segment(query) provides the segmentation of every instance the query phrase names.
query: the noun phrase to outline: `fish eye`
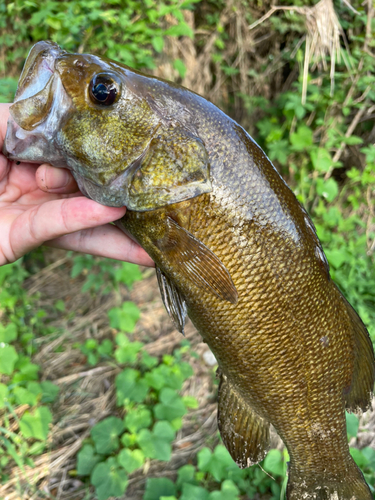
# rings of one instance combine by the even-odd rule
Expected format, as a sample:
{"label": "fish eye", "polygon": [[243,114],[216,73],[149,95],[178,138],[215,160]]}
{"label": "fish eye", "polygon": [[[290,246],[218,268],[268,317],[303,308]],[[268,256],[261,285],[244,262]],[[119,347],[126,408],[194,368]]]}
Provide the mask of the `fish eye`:
{"label": "fish eye", "polygon": [[119,93],[119,85],[117,81],[110,75],[106,74],[96,74],[92,79],[90,83],[89,90],[89,94],[92,101],[97,104],[108,106],[114,103]]}

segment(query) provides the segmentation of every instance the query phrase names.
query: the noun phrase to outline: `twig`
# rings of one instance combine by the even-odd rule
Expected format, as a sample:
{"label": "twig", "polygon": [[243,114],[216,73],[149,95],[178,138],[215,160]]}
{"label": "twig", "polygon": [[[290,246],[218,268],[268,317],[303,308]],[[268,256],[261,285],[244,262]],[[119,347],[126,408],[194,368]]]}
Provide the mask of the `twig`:
{"label": "twig", "polygon": [[[350,137],[354,131],[359,121],[364,113],[367,107],[363,106],[357,112],[346,132],[345,135],[346,138]],[[332,165],[327,172],[324,178],[324,180],[325,180],[329,179],[331,175],[334,168],[333,164],[337,162],[340,158],[346,146],[345,142],[342,142],[339,148],[336,152],[334,156],[332,161]]]}
{"label": "twig", "polygon": [[249,31],[253,29],[257,26],[262,23],[267,19],[275,12],[279,10],[289,11],[292,10],[299,12],[301,9],[297,7],[285,6],[274,6],[263,16],[248,27]]}

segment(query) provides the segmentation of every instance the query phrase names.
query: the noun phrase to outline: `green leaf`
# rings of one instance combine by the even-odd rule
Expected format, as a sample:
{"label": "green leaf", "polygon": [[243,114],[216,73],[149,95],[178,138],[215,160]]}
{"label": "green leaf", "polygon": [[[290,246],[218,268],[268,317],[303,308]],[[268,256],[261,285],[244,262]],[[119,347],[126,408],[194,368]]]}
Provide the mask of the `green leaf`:
{"label": "green leaf", "polygon": [[302,151],[309,148],[313,143],[313,137],[311,129],[303,125],[298,128],[296,132],[291,134],[290,141],[295,151]]}
{"label": "green leaf", "polygon": [[77,456],[77,475],[90,475],[92,471],[95,466],[102,458],[101,456],[95,453],[94,449],[91,445],[87,444],[82,447]]}
{"label": "green leaf", "polygon": [[185,483],[182,487],[182,495],[179,500],[208,500],[209,496],[209,492],[204,488],[187,483]]}
{"label": "green leaf", "polygon": [[225,479],[221,485],[221,491],[215,491],[210,493],[209,496],[209,500],[238,500],[240,491],[239,490],[233,481],[229,479]]}
{"label": "green leaf", "polygon": [[18,355],[14,347],[2,344],[0,344],[0,373],[7,375],[11,375],[14,369],[15,364],[18,359]]}
{"label": "green leaf", "polygon": [[52,421],[52,416],[50,410],[46,407],[42,406],[35,409],[33,413],[26,411],[20,420],[20,429],[22,433],[25,438],[33,438],[38,439],[43,441],[47,438],[49,427],[49,425]]}
{"label": "green leaf", "polygon": [[178,72],[181,78],[185,78],[184,77],[186,73],[187,69],[185,65],[182,60],[178,59],[175,59],[173,64],[174,70],[175,68]]}
{"label": "green leaf", "polygon": [[4,327],[1,323],[0,326],[0,343],[4,343],[8,344],[12,342],[13,340],[17,339],[18,333],[16,324],[12,323],[10,323],[5,326]]}
{"label": "green leaf", "polygon": [[196,470],[194,466],[189,464],[186,465],[181,467],[178,471],[178,473],[177,484],[180,488],[184,483],[197,484],[197,481],[195,479]]}
{"label": "green leaf", "polygon": [[26,404],[32,406],[36,405],[38,401],[38,395],[41,395],[41,387],[39,386],[40,389],[39,394],[22,387],[15,387],[13,391],[13,394],[15,398],[17,404],[22,405],[22,404]]}
{"label": "green leaf", "polygon": [[96,450],[99,453],[108,455],[119,448],[119,440],[118,436],[122,433],[124,429],[124,425],[122,420],[116,417],[111,416],[103,420],[94,426],[91,430],[91,435],[94,441]]}
{"label": "green leaf", "polygon": [[228,477],[228,471],[233,470],[237,471],[238,468],[226,448],[222,445],[217,445],[213,453],[207,448],[203,448],[198,454],[198,468],[202,471],[211,473],[215,480],[219,482],[224,479]]}
{"label": "green leaf", "polygon": [[109,318],[111,327],[117,329],[130,333],[134,331],[135,326],[140,317],[140,312],[137,306],[132,302],[124,302],[120,308],[115,308],[111,309],[108,313]]}
{"label": "green leaf", "polygon": [[152,418],[151,411],[144,407],[137,407],[139,408],[134,408],[128,411],[128,412],[124,419],[125,428],[129,430],[132,433],[137,433],[141,429],[150,427],[152,422]]}
{"label": "green leaf", "polygon": [[115,357],[116,361],[120,364],[134,364],[137,359],[138,353],[142,348],[144,344],[141,342],[136,341],[134,342],[129,341],[125,334],[119,333],[116,337],[116,342],[119,346],[115,352]]}
{"label": "green leaf", "polygon": [[8,397],[8,388],[5,384],[1,383],[0,384],[0,409],[4,407],[7,401]]}
{"label": "green leaf", "polygon": [[166,478],[148,478],[146,484],[146,488],[145,493],[142,500],[160,500],[164,496],[174,496],[176,492],[176,488],[174,484],[170,479]]}
{"label": "green leaf", "polygon": [[332,165],[332,159],[330,154],[328,150],[323,148],[316,148],[310,152],[311,159],[315,170],[323,173],[328,172]]}
{"label": "green leaf", "polygon": [[357,416],[355,414],[346,412],[346,422],[348,438],[355,437],[357,436],[359,425],[359,420]]}
{"label": "green leaf", "polygon": [[175,390],[168,388],[163,388],[160,393],[159,398],[161,403],[155,405],[154,410],[155,417],[160,420],[166,420],[171,421],[186,414],[186,408],[182,400],[181,396],[178,395]]}
{"label": "green leaf", "polygon": [[332,178],[327,179],[329,180],[325,180],[321,178],[317,178],[317,191],[318,195],[322,196],[327,199],[328,202],[332,202],[336,197],[338,194],[338,187],[337,182]]}
{"label": "green leaf", "polygon": [[95,487],[98,500],[106,500],[112,496],[116,497],[121,496],[125,493],[128,483],[127,476],[122,468],[119,467],[116,460],[111,457],[106,462],[97,464],[94,468],[91,475],[91,482]]}
{"label": "green leaf", "polygon": [[280,451],[276,449],[271,449],[268,453],[264,460],[263,464],[263,468],[269,473],[273,476],[284,476],[284,464],[282,455]]}
{"label": "green leaf", "polygon": [[346,250],[345,248],[333,248],[332,250],[328,249],[325,252],[330,265],[334,268],[338,269],[346,262],[350,259],[350,255]]}
{"label": "green leaf", "polygon": [[137,450],[122,449],[118,456],[118,462],[125,470],[129,474],[138,469],[144,464],[145,459],[144,455],[141,450],[135,449]]}
{"label": "green leaf", "polygon": [[358,467],[363,468],[368,464],[368,460],[366,457],[359,449],[355,448],[350,448],[350,453],[352,457],[358,466]]}
{"label": "green leaf", "polygon": [[193,30],[185,23],[183,22],[176,25],[172,26],[165,31],[165,35],[170,36],[178,37],[181,36],[188,36],[193,39],[194,34]]}
{"label": "green leaf", "polygon": [[161,37],[153,37],[152,40],[152,45],[156,52],[161,53],[163,49],[164,45],[164,39]]}
{"label": "green leaf", "polygon": [[143,277],[138,265],[126,262],[123,262],[120,269],[116,271],[116,281],[124,283],[130,290],[134,282],[142,280]]}
{"label": "green leaf", "polygon": [[175,436],[175,431],[169,422],[164,421],[160,421],[155,424],[152,432],[147,429],[142,429],[139,433],[137,439],[139,445],[146,457],[153,458],[164,461],[169,461],[171,456],[172,449],[170,444],[173,440]]}
{"label": "green leaf", "polygon": [[40,383],[40,385],[42,389],[42,395],[41,402],[44,403],[53,403],[56,399],[58,395],[60,388],[49,380],[45,380]]}
{"label": "green leaf", "polygon": [[138,402],[143,402],[148,392],[149,388],[148,384],[144,378],[141,378],[139,371],[129,368],[120,373],[115,379],[115,383],[117,390],[117,403],[119,406],[123,404],[127,400]]}

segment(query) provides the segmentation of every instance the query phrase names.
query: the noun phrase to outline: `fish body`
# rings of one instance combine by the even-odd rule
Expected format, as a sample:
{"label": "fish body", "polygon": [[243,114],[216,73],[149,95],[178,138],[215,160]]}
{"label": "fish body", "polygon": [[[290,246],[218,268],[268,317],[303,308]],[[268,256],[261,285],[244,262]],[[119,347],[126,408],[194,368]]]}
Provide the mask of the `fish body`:
{"label": "fish body", "polygon": [[239,125],[202,97],[181,87],[134,71],[124,66],[95,56],[68,54],[49,42],[40,42],[31,51],[20,79],[6,140],[7,156],[21,160],[48,161],[54,165],[71,169],[83,193],[102,204],[128,207],[125,217],[116,224],[138,241],[156,263],[159,284],[164,303],[177,328],[182,332],[187,314],[218,360],[220,377],[218,423],[224,443],[239,467],[247,467],[263,459],[269,448],[269,425],[273,425],[287,447],[290,457],[287,499],[292,500],[371,500],[372,496],[362,474],[350,456],[346,434],[345,411],[366,410],[370,404],[375,375],[373,347],[365,326],[330,278],[328,264],[310,218],[261,149]]}

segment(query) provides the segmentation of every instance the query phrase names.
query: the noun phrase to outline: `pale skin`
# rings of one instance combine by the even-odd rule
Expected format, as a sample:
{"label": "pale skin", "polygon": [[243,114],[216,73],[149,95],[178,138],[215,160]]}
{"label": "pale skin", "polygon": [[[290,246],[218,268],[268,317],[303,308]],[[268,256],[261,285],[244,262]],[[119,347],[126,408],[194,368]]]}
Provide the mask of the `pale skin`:
{"label": "pale skin", "polygon": [[122,217],[126,213],[126,208],[115,208],[103,206],[82,196],[73,178],[68,170],[55,168],[47,164],[38,165],[29,163],[19,163],[11,162],[1,153],[5,136],[10,104],[0,104],[0,266],[15,261],[27,253],[43,244],[67,250],[71,250],[135,263],[153,267],[153,262],[143,249],[110,223]]}

